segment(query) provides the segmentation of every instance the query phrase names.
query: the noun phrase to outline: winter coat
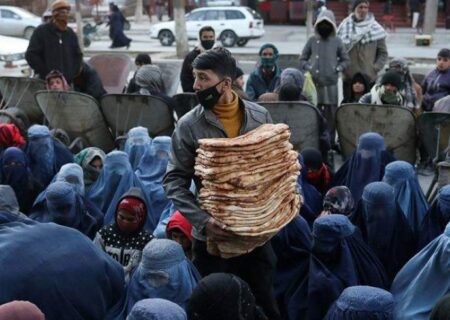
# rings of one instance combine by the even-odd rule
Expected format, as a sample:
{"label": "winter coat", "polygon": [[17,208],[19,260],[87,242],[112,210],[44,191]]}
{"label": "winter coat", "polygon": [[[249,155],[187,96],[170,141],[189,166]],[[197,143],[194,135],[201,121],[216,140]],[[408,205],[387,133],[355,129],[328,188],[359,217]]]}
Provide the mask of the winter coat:
{"label": "winter coat", "polygon": [[44,80],[47,74],[53,70],[57,70],[62,73],[69,84],[71,84],[74,78],[79,73],[82,55],[78,42],[78,38],[72,29],[69,26],[66,31],[62,32],[52,23],[47,23],[37,27],[30,40],[25,56],[26,59],[31,68],[38,74],[40,78]]}
{"label": "winter coat", "polygon": [[201,50],[197,48],[195,48],[187,54],[183,62],[180,78],[183,91],[184,92],[194,92],[193,86],[195,80],[193,76],[193,72],[192,63],[195,59],[201,52]]}
{"label": "winter coat", "polygon": [[249,98],[256,101],[259,97],[261,95],[268,92],[274,92],[275,88],[278,86],[280,78],[281,72],[282,71],[279,66],[275,65],[274,77],[272,79],[268,84],[263,77],[262,72],[262,67],[258,66],[250,75],[247,81],[246,88],[246,93]]}
{"label": "winter coat", "polygon": [[101,80],[98,74],[95,69],[88,64],[83,62],[83,69],[81,73],[74,79],[74,89],[79,92],[87,94],[93,97],[98,100],[100,100],[102,96],[107,93],[104,88]]}
{"label": "winter coat", "polygon": [[422,84],[423,92],[423,109],[426,111],[431,111],[436,101],[450,94],[450,68],[444,71],[439,71],[438,69],[434,69],[425,79]]}
{"label": "winter coat", "polygon": [[[337,105],[337,84],[339,72],[343,71],[349,65],[349,58],[347,53],[340,38],[336,36],[336,29],[335,18],[333,12],[325,9],[319,16],[315,24],[315,35],[310,37],[303,50],[300,60],[300,67],[305,71],[310,71],[318,92],[318,104],[324,104]],[[324,39],[318,34],[317,28],[319,23],[326,21],[333,25],[334,32],[328,38]]]}

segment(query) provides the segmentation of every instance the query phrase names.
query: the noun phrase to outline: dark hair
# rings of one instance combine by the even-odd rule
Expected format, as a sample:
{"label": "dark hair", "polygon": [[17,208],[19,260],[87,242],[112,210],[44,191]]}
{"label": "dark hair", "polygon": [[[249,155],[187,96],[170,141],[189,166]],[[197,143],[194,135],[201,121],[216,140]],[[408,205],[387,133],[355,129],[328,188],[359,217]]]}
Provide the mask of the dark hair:
{"label": "dark hair", "polygon": [[138,65],[143,65],[152,64],[151,58],[150,55],[141,53],[142,54],[138,54],[135,59],[135,64]]}
{"label": "dark hair", "polygon": [[197,56],[193,62],[192,67],[199,70],[211,70],[219,76],[223,77],[227,76],[232,78],[234,81],[236,73],[236,62],[229,50],[222,47],[217,47],[210,50],[204,52]]}
{"label": "dark hair", "polygon": [[213,32],[215,35],[215,30],[210,26],[206,26],[202,27],[199,31],[199,41],[201,38],[201,36],[203,32]]}
{"label": "dark hair", "polygon": [[300,99],[301,93],[301,89],[296,85],[292,83],[286,83],[281,86],[279,92],[279,100],[282,101],[299,101]]}

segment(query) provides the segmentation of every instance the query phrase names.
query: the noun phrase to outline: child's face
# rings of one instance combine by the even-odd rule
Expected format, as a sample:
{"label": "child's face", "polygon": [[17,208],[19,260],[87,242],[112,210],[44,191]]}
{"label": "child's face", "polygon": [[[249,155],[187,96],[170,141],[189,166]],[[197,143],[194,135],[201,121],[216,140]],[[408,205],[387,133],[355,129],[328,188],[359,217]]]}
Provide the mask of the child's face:
{"label": "child's face", "polygon": [[172,230],[170,235],[170,239],[178,243],[182,246],[184,251],[186,251],[190,250],[191,246],[191,242],[184,234],[184,233],[176,229]]}
{"label": "child's face", "polygon": [[363,93],[365,89],[365,85],[363,83],[359,82],[355,82],[352,86],[352,89],[354,93]]}
{"label": "child's face", "polygon": [[123,209],[119,209],[117,215],[117,223],[120,230],[127,233],[130,233],[138,230],[139,226],[139,222],[136,216],[136,215],[133,214]]}
{"label": "child's face", "polygon": [[103,165],[102,161],[100,157],[95,157],[90,163],[90,165],[99,171],[102,170],[103,166]]}
{"label": "child's face", "polygon": [[53,77],[55,78],[51,78],[47,81],[49,81],[49,89],[51,90],[60,91],[64,91],[64,84],[62,79],[58,77]]}
{"label": "child's face", "polygon": [[443,71],[448,70],[446,69],[450,68],[450,60],[449,58],[441,57],[438,56],[437,59],[436,66],[438,70]]}
{"label": "child's face", "polygon": [[241,89],[243,89],[244,85],[244,77],[243,75],[239,77],[235,80],[236,85]]}

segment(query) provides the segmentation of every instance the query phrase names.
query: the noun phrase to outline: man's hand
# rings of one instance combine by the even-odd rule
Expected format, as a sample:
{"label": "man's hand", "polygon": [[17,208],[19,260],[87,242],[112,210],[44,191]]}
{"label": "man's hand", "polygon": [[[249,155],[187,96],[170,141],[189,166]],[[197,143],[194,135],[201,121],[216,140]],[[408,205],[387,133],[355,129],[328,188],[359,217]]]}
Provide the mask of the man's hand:
{"label": "man's hand", "polygon": [[231,239],[236,236],[234,234],[226,230],[225,231],[226,226],[218,221],[211,217],[207,222],[205,228],[206,233],[207,237],[213,240],[218,240],[225,241]]}

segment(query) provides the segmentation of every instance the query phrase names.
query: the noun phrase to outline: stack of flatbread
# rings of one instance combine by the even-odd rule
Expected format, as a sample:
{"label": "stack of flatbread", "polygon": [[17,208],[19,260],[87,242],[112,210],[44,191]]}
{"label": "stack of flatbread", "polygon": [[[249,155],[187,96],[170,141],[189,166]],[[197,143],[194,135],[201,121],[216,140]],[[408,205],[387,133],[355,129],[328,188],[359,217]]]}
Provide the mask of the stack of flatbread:
{"label": "stack of flatbread", "polygon": [[264,244],[284,226],[292,220],[299,210],[301,201],[296,186],[300,168],[297,158],[297,153],[289,142],[290,134],[289,127],[284,124],[265,124],[241,136],[230,139],[226,138],[206,139],[199,140],[199,147],[196,159],[195,174],[202,179],[202,187],[199,194],[200,206],[218,221],[225,225],[227,230],[237,235],[232,241],[222,242],[207,239],[207,246],[209,253],[226,258],[237,256],[251,251],[255,248]]}

